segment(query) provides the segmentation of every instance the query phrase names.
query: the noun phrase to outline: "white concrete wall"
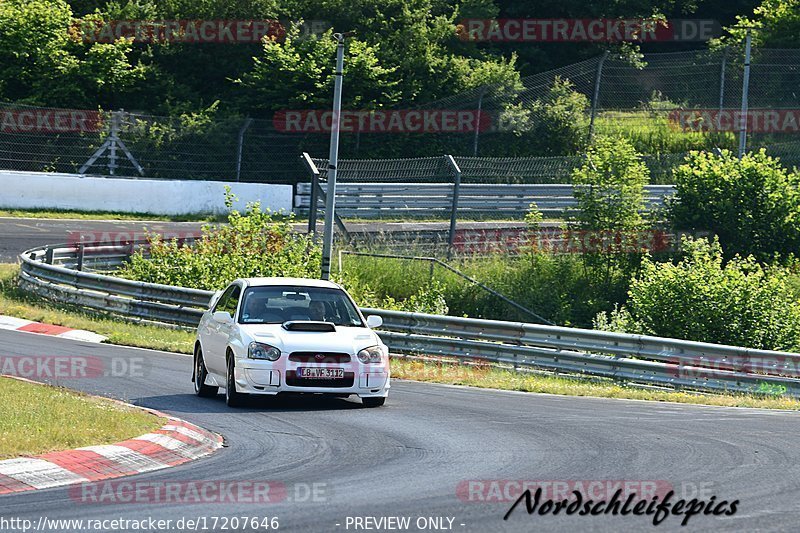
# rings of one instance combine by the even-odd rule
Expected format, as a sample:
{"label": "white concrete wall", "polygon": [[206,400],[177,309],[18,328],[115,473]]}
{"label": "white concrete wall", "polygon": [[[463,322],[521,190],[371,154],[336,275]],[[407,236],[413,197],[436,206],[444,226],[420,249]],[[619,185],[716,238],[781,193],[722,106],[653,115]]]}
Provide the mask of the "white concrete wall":
{"label": "white concrete wall", "polygon": [[290,213],[292,209],[293,189],[291,185],[219,182],[215,181],[136,179],[85,177],[80,175],[13,171],[0,170],[0,208],[37,209],[61,209],[91,211],[102,211],[175,215],[199,213],[225,213],[224,190],[226,184],[239,199],[235,207],[242,210],[247,202],[261,201],[262,208]]}

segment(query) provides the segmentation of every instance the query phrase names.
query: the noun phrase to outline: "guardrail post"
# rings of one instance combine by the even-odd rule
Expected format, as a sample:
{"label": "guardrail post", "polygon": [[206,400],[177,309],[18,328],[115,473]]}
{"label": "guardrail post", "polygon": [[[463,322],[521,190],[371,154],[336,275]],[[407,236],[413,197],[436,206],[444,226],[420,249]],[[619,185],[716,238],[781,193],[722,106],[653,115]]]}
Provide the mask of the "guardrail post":
{"label": "guardrail post", "polygon": [[48,264],[52,265],[54,260],[54,251],[52,247],[48,246],[46,249],[45,256],[45,263]]}
{"label": "guardrail post", "polygon": [[82,271],[83,267],[84,257],[85,252],[84,248],[83,235],[81,235],[80,240],[77,247],[77,267],[76,267],[78,271]]}
{"label": "guardrail post", "polygon": [[451,259],[454,244],[457,219],[457,214],[460,191],[461,179],[462,172],[452,155],[446,155],[445,158],[450,167],[454,173],[453,187],[452,202],[450,224],[448,238],[447,258]]}

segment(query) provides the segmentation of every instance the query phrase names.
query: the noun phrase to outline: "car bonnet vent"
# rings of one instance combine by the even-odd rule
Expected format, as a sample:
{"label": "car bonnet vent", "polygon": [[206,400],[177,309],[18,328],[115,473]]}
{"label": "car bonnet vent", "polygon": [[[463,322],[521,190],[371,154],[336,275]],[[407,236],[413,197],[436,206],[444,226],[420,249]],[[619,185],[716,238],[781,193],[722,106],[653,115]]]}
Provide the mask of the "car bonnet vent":
{"label": "car bonnet vent", "polygon": [[313,321],[287,321],[282,324],[283,328],[288,331],[299,331],[322,332],[335,332],[336,330],[334,324],[329,322]]}

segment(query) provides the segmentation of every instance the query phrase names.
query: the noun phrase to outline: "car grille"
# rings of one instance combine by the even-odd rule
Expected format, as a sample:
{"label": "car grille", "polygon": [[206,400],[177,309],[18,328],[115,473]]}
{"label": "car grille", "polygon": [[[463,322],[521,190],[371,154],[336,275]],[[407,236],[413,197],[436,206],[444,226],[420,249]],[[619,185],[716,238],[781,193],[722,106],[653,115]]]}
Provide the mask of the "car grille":
{"label": "car grille", "polygon": [[[289,355],[289,361],[305,363],[347,363],[351,361],[351,357],[348,353],[326,352],[294,352]],[[324,356],[320,359],[316,358],[319,355]]]}
{"label": "car grille", "polygon": [[322,379],[298,378],[295,371],[286,370],[286,384],[293,387],[316,388],[348,388],[353,386],[355,373],[351,372],[344,372],[344,379]]}

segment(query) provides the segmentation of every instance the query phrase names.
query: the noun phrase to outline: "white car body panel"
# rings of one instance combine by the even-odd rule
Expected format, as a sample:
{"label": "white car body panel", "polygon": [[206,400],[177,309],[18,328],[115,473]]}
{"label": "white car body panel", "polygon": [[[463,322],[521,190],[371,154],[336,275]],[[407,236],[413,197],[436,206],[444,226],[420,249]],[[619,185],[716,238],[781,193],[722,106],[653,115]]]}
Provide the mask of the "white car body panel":
{"label": "white car body panel", "polygon": [[[390,388],[388,349],[373,330],[367,327],[363,316],[358,312],[366,327],[335,326],[335,332],[301,331],[289,331],[281,324],[238,323],[242,296],[232,321],[220,323],[213,316],[213,307],[204,313],[198,327],[197,341],[200,345],[208,374],[205,384],[225,388],[227,367],[226,354],[232,353],[235,361],[234,376],[237,392],[258,395],[273,395],[284,392],[323,393],[364,397],[386,397]],[[290,278],[253,278],[234,281],[242,286],[242,294],[250,287],[276,285],[335,288],[342,290],[338,285],[327,281]],[[299,367],[312,368],[343,369],[345,378],[316,380],[296,377]],[[281,356],[275,361],[248,358],[248,347],[252,341],[270,345],[280,350]],[[361,349],[380,346],[383,353],[380,363],[362,363],[356,355]],[[305,356],[297,355],[305,351]]]}

